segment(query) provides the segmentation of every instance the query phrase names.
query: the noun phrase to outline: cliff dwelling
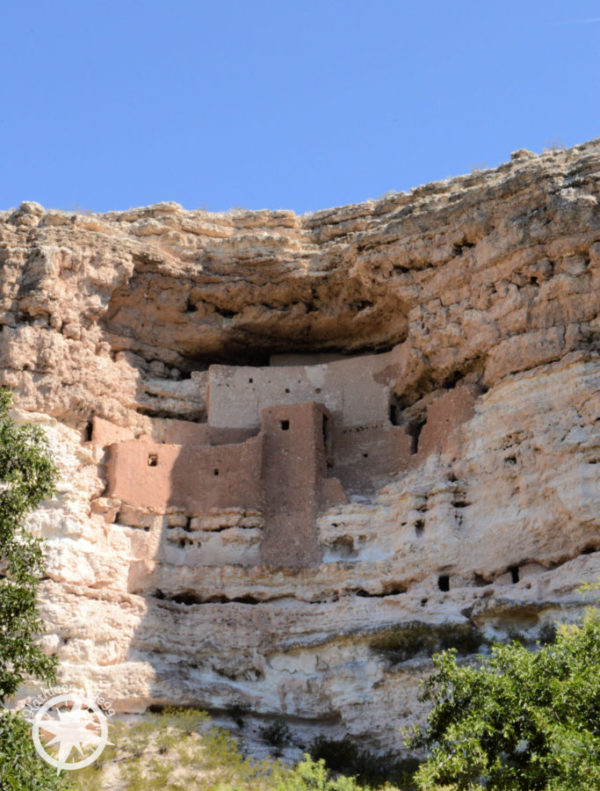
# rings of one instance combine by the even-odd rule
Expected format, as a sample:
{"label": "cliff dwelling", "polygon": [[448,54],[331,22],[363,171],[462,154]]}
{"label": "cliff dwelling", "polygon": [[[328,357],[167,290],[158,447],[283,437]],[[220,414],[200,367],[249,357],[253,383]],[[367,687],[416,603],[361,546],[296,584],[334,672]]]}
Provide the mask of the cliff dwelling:
{"label": "cliff dwelling", "polygon": [[91,440],[107,448],[108,495],[133,508],[164,514],[175,509],[190,520],[210,514],[214,510],[235,508],[259,513],[265,522],[257,563],[293,567],[319,563],[322,554],[314,524],[320,510],[369,493],[434,450],[446,445],[459,425],[472,414],[475,388],[460,385],[430,403],[422,421],[405,421],[393,395],[400,369],[397,348],[390,352],[322,362],[310,356],[280,355],[274,356],[269,367],[210,365],[204,395],[208,408],[208,422],[155,419],[158,438],[147,434],[136,437],[96,417]]}
{"label": "cliff dwelling", "polygon": [[224,716],[230,707],[245,706],[255,726],[283,717],[305,743],[322,733],[395,749],[398,731],[421,716],[417,682],[431,669],[432,648],[451,643],[466,655],[516,632],[531,646],[558,617],[575,620],[581,612],[580,584],[600,576],[599,457],[600,449],[600,142],[536,156],[521,152],[502,166],[359,204],[298,216],[288,211],[212,213],[168,203],[105,214],[72,214],[27,203],[1,215],[0,384],[11,389],[19,419],[43,426],[62,475],[56,498],[31,517],[30,528],[47,542],[47,575],[41,586],[46,648],[59,659],[60,683],[94,685],[115,703],[116,710],[132,714],[163,706],[194,706]]}

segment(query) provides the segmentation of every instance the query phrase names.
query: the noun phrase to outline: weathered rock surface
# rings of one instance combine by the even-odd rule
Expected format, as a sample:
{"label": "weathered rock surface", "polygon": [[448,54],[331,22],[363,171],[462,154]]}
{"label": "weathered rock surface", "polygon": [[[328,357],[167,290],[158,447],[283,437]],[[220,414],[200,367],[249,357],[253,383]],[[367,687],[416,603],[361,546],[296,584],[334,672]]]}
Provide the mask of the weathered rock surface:
{"label": "weathered rock surface", "polygon": [[[211,214],[167,204],[103,215],[70,215],[28,203],[0,215],[0,383],[15,390],[19,418],[44,424],[63,473],[58,496],[30,518],[31,529],[48,539],[48,578],[42,586],[47,649],[60,656],[62,680],[98,686],[120,711],[142,711],[151,704],[192,704],[217,711],[242,703],[258,716],[286,716],[299,731],[367,734],[378,744],[398,744],[397,726],[413,723],[419,712],[416,684],[429,665],[427,650],[454,642],[471,653],[485,640],[519,631],[533,640],[557,617],[575,619],[581,611],[580,583],[600,575],[600,140],[565,151],[518,156],[500,168],[421,187],[377,201],[299,216],[287,211]],[[431,421],[423,427],[414,459],[373,491],[349,492],[347,501],[321,510],[316,523],[320,559],[297,569],[260,561],[264,520],[260,510],[221,508],[189,519],[179,508],[141,509],[107,497],[106,450],[91,438],[91,419],[103,419],[133,435],[164,442],[176,420],[206,422],[209,364],[266,366],[273,355],[386,353],[393,349],[396,368],[387,386],[396,424],[410,427],[460,387],[474,394],[473,408],[441,443]]]}

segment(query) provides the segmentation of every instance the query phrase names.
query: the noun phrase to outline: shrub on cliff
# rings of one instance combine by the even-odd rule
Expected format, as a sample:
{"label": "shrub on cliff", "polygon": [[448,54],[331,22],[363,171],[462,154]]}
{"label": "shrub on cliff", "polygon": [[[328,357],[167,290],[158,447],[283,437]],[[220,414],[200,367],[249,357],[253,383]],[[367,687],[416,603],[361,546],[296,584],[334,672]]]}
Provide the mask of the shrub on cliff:
{"label": "shrub on cliff", "polygon": [[310,756],[315,761],[324,761],[327,768],[336,773],[354,777],[361,783],[365,783],[370,787],[380,788],[387,783],[393,783],[401,788],[408,788],[419,761],[409,758],[401,759],[393,752],[383,753],[375,753],[359,745],[347,734],[341,739],[330,739],[323,736],[315,737],[310,746]]}
{"label": "shrub on cliff", "polygon": [[[56,468],[51,458],[42,428],[31,425],[16,425],[9,415],[11,396],[6,390],[0,390],[0,704],[8,696],[14,693],[25,678],[33,676],[45,681],[53,681],[56,662],[45,654],[36,643],[36,637],[43,629],[37,609],[37,599],[39,580],[43,573],[43,555],[40,541],[25,530],[22,523],[23,517],[53,493],[56,476]],[[0,788],[5,789],[55,788],[56,773],[38,759],[33,749],[28,723],[18,715],[5,713],[0,716]]]}
{"label": "shrub on cliff", "polygon": [[430,756],[415,775],[418,788],[426,791],[451,783],[455,789],[575,789],[589,791],[600,789],[600,611],[589,610],[580,626],[560,626],[554,643],[532,652],[518,643],[494,646],[491,655],[477,667],[457,664],[455,649],[434,656],[434,672],[425,683],[423,698],[434,703],[426,725],[411,736],[408,747],[428,749]]}

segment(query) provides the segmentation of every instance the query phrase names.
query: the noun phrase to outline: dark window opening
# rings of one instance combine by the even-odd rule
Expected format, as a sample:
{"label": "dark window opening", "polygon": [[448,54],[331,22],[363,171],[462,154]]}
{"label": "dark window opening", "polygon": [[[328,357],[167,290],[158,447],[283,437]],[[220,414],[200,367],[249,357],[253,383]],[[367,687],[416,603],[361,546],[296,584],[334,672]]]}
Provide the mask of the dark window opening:
{"label": "dark window opening", "polygon": [[215,476],[218,476],[219,474],[219,469],[215,468],[213,472]]}
{"label": "dark window opening", "polygon": [[221,308],[215,305],[213,307],[216,314],[224,318],[233,318],[236,314],[236,312],[223,308]]}
{"label": "dark window opening", "polygon": [[281,430],[283,430],[285,431],[289,430],[290,424],[289,420],[283,420],[279,423],[281,423]]}
{"label": "dark window opening", "polygon": [[85,436],[85,441],[88,442],[92,440],[93,428],[93,421],[91,420],[87,422],[85,429],[84,438]]}
{"label": "dark window opening", "polygon": [[443,592],[447,592],[450,590],[450,586],[449,575],[440,575],[438,578],[438,586],[439,590]]}
{"label": "dark window opening", "polygon": [[368,453],[364,453],[362,454],[364,458],[368,458],[369,453],[368,455]]}
{"label": "dark window opening", "polygon": [[253,378],[249,378],[248,381],[249,383],[253,383]]}
{"label": "dark window opening", "polygon": [[321,392],[321,388],[317,387],[316,389],[315,387],[315,393],[320,394]]}
{"label": "dark window opening", "polygon": [[399,412],[398,408],[396,404],[392,403],[389,407],[389,419],[391,424],[396,426],[399,425]]}
{"label": "dark window opening", "polygon": [[411,454],[414,455],[418,453],[419,438],[426,421],[424,420],[413,420],[408,424],[407,428],[407,432],[411,438]]}
{"label": "dark window opening", "polygon": [[519,567],[517,566],[512,566],[507,570],[510,572],[511,576],[512,583],[515,584],[519,582]]}
{"label": "dark window opening", "polygon": [[462,241],[453,244],[453,252],[455,256],[460,256],[466,248],[466,250],[473,248],[475,245],[475,243],[470,241],[464,237],[463,237]]}
{"label": "dark window opening", "polygon": [[158,465],[158,455],[156,454],[149,454],[148,457],[148,466],[150,466],[154,467]]}
{"label": "dark window opening", "polygon": [[290,389],[289,388],[285,388],[285,393],[288,394],[290,393]]}
{"label": "dark window opening", "polygon": [[421,536],[424,532],[425,524],[424,520],[420,519],[415,522],[414,528],[415,526],[415,532],[417,536]]}

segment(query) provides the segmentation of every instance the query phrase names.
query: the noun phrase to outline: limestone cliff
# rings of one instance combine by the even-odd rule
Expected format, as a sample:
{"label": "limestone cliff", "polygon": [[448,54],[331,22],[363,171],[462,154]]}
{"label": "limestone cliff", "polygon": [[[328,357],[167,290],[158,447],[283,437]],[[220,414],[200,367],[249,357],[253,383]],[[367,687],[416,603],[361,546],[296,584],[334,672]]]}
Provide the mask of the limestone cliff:
{"label": "limestone cliff", "polygon": [[[418,717],[416,682],[429,667],[428,652],[451,643],[467,654],[516,630],[533,641],[556,618],[576,618],[582,604],[576,586],[600,575],[600,296],[600,140],[565,151],[517,152],[506,165],[360,204],[299,216],[287,211],[208,213],[165,204],[98,216],[47,210],[32,202],[0,215],[0,383],[15,390],[19,418],[44,424],[63,472],[58,497],[31,518],[31,528],[48,540],[48,578],[42,585],[46,648],[60,657],[63,679],[98,686],[122,711],[139,712],[151,705],[192,704],[217,712],[244,705],[257,717],[285,716],[300,733],[367,734],[376,744],[398,744],[397,729]],[[288,429],[298,416],[304,427],[298,436]]]}

